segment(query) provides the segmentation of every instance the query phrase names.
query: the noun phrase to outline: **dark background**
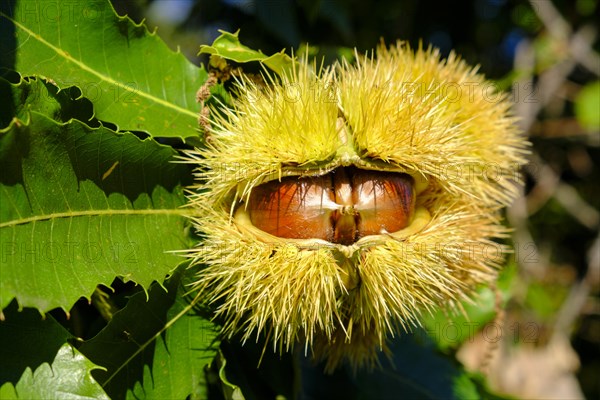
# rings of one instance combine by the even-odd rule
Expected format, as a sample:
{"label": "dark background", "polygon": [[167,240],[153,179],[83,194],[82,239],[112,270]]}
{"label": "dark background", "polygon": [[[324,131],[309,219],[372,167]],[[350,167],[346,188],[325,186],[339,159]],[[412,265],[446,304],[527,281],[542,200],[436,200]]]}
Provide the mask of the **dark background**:
{"label": "dark background", "polygon": [[[416,46],[420,41],[439,47],[445,56],[452,48],[472,64],[482,64],[482,69],[492,77],[499,77],[511,70],[516,47],[521,39],[535,35],[542,27],[529,3],[497,0],[482,0],[458,2],[383,1],[369,2],[365,1],[305,0],[300,1],[212,0],[203,1],[185,0],[130,0],[113,2],[119,13],[128,15],[138,22],[144,19],[150,28],[158,25],[158,33],[174,46],[178,45],[193,60],[199,44],[210,43],[218,34],[218,29],[234,32],[240,28],[242,42],[252,48],[259,49],[268,54],[309,43],[313,46],[318,46],[326,53],[332,55],[341,47],[363,51],[370,50],[382,39],[389,43],[402,39]],[[575,16],[573,23],[582,24],[592,22],[594,2],[584,7],[575,3],[590,3],[589,1],[563,2],[566,14]],[[577,9],[585,8],[586,15],[582,15]]]}

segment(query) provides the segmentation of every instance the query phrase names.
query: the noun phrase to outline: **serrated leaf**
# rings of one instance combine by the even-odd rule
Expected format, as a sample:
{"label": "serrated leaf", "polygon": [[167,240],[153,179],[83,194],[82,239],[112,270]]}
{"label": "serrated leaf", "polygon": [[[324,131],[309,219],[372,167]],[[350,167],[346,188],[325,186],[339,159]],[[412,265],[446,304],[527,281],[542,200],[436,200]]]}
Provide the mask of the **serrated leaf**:
{"label": "serrated leaf", "polygon": [[43,317],[38,311],[28,308],[18,312],[16,302],[13,302],[4,312],[4,320],[0,322],[0,359],[2,363],[0,370],[0,384],[7,382],[16,383],[27,367],[34,370],[44,363],[51,363],[60,348],[73,336],[53,318],[49,316]]}
{"label": "serrated leaf", "polygon": [[187,287],[180,287],[183,264],[163,286],[156,284],[152,285],[147,298],[143,292],[132,296],[125,308],[115,314],[109,323],[97,336],[86,342],[80,347],[81,352],[99,365],[106,367],[107,371],[96,371],[95,376],[112,398],[123,398],[128,393],[138,398],[186,398],[189,394],[195,399],[205,389],[204,376],[204,366],[210,362],[216,351],[213,347],[217,332],[211,322],[194,313],[182,312],[187,304],[182,292]]}
{"label": "serrated leaf", "polygon": [[198,106],[195,101],[196,92],[206,80],[207,73],[190,62],[180,53],[171,51],[155,33],[149,33],[145,26],[135,24],[127,17],[118,17],[108,0],[96,0],[60,3],[53,0],[16,1],[16,7],[10,14],[0,13],[0,21],[13,23],[17,34],[14,48],[16,61],[15,70],[24,75],[40,75],[50,78],[61,88],[75,85],[81,88],[84,96],[90,99],[95,105],[97,118],[117,124],[121,130],[140,130],[148,132],[155,136],[192,138],[198,134]]}
{"label": "serrated leaf", "polygon": [[285,54],[283,50],[279,53],[268,56],[263,53],[259,50],[254,50],[242,44],[238,39],[239,31],[232,33],[220,30],[221,35],[215,39],[212,45],[204,45],[200,46],[200,54],[208,54],[216,56],[239,63],[244,63],[258,61],[262,63],[275,72],[280,75],[291,69],[294,61],[291,57]]}
{"label": "serrated leaf", "polygon": [[153,337],[167,324],[167,312],[174,302],[181,273],[176,272],[165,282],[164,287],[154,282],[147,294],[140,292],[132,296],[125,307],[116,313],[105,328],[93,338],[83,343],[79,348],[84,355],[97,364],[105,367],[106,371],[95,371],[95,377],[112,397],[124,398],[127,390],[142,379],[144,365],[151,362],[155,344]]}
{"label": "serrated leaf", "polygon": [[70,87],[59,91],[59,88],[47,80],[40,78],[21,79],[20,83],[12,84],[0,77],[0,103],[4,105],[0,110],[0,129],[6,128],[15,117],[21,120],[27,120],[29,111],[36,111],[58,122],[66,122],[72,119],[77,119],[89,125],[99,126],[98,122],[93,120],[93,105],[88,99],[82,98],[80,89],[76,87]]}
{"label": "serrated leaf", "polygon": [[17,394],[15,388],[13,384],[9,382],[7,382],[0,387],[0,399],[7,400],[18,399]]}
{"label": "serrated leaf", "polygon": [[[128,396],[138,399],[181,399],[190,397],[192,399],[207,399],[206,383],[204,367],[211,362],[217,352],[218,344],[214,342],[218,334],[213,323],[192,312],[188,311],[185,315],[181,316],[157,341],[151,366],[146,365],[142,382],[138,382]],[[175,302],[167,314],[167,321],[174,320],[189,304],[184,299],[180,290]]]}
{"label": "serrated leaf", "polygon": [[15,386],[17,398],[30,400],[39,399],[47,400],[52,399],[110,399],[89,373],[98,367],[87,359],[69,344],[64,344],[59,350],[51,365],[44,363],[33,372],[28,367]]}
{"label": "serrated leaf", "polygon": [[117,275],[147,286],[154,280],[162,280],[180,261],[179,257],[167,252],[185,247],[183,242],[185,223],[180,207],[185,201],[182,187],[190,182],[188,166],[171,163],[177,152],[150,139],[142,140],[129,133],[119,134],[102,127],[93,129],[78,121],[62,124],[36,112],[30,112],[28,121],[14,120],[8,128],[0,131],[0,196],[0,247],[1,253],[0,306],[5,307],[15,296],[21,305],[35,307],[43,312],[59,306],[67,310],[81,296],[89,297],[98,284],[109,285]]}

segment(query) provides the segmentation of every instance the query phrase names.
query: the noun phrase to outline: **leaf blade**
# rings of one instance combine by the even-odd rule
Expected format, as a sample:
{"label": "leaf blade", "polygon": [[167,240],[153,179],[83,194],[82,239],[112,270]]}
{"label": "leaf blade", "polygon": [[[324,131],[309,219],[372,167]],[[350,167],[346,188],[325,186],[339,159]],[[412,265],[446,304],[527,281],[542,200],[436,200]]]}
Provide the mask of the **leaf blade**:
{"label": "leaf blade", "polygon": [[51,363],[59,350],[67,341],[73,339],[73,335],[64,328],[51,316],[44,317],[32,309],[18,310],[15,301],[5,310],[4,320],[0,322],[0,342],[4,345],[0,346],[0,358],[2,362],[2,368],[0,368],[0,384],[7,382],[16,383],[27,367],[34,370],[44,363]]}
{"label": "leaf blade", "polygon": [[[213,324],[207,320],[188,311],[185,315],[181,316],[166,332],[165,337],[157,339],[151,368],[145,365],[143,381],[137,383],[132,391],[128,393],[128,397],[141,398],[186,398],[190,395],[194,398],[207,398],[204,366],[210,363],[216,352],[214,341],[218,333]],[[179,295],[176,301],[167,314],[167,320],[172,320],[189,305]]]}
{"label": "leaf blade", "polygon": [[68,344],[64,344],[59,350],[52,364],[43,364],[33,372],[28,367],[15,387],[17,397],[23,399],[61,399],[65,398],[74,399],[109,399],[105,392],[89,373],[98,367],[85,358],[81,353]]}
{"label": "leaf blade", "polygon": [[[118,17],[109,2],[102,0],[64,5],[46,0],[19,1],[13,15],[0,14],[0,18],[4,18],[14,25],[17,32],[17,43],[14,49],[17,53],[15,69],[25,75],[41,75],[53,79],[61,88],[73,85],[81,87],[84,95],[95,104],[97,118],[115,123],[123,130],[144,130],[156,136],[173,137],[195,137],[198,133],[195,94],[207,77],[206,71],[193,65],[179,52],[172,52],[155,33],[149,33],[143,25],[136,25],[127,17]],[[111,62],[115,55],[121,58],[121,62]]]}
{"label": "leaf blade", "polygon": [[[35,112],[29,112],[29,121],[16,120],[8,129],[0,131],[0,168],[11,173],[0,177],[0,196],[3,206],[0,215],[0,242],[2,246],[0,292],[0,306],[5,307],[15,296],[22,306],[32,306],[44,311],[57,307],[68,309],[80,296],[89,297],[98,283],[109,285],[116,276],[122,276],[148,287],[153,280],[162,280],[179,262],[178,257],[168,252],[185,248],[184,188],[191,178],[187,166],[171,163],[176,152],[149,139],[143,141],[128,133],[118,134],[102,127],[90,128],[75,120],[63,125]],[[147,173],[140,179],[140,169]]]}
{"label": "leaf blade", "polygon": [[266,55],[259,50],[254,50],[244,45],[238,39],[239,31],[232,33],[221,30],[218,31],[222,34],[214,40],[213,44],[200,46],[200,54],[210,54],[211,56],[216,56],[239,63],[244,63],[258,61],[262,63],[275,72],[280,75],[290,72],[293,68],[294,60],[282,51],[269,56]]}
{"label": "leaf blade", "polygon": [[138,398],[186,398],[189,394],[194,398],[205,398],[204,366],[210,362],[216,353],[216,339],[218,332],[214,324],[192,309],[184,294],[187,286],[182,283],[182,274],[186,266],[184,263],[162,286],[158,284],[153,284],[147,296],[140,292],[131,297],[126,307],[115,314],[107,326],[97,335],[83,344],[79,350],[97,364],[106,367],[106,371],[98,371],[95,375],[107,392],[113,397],[122,398],[126,396]]}

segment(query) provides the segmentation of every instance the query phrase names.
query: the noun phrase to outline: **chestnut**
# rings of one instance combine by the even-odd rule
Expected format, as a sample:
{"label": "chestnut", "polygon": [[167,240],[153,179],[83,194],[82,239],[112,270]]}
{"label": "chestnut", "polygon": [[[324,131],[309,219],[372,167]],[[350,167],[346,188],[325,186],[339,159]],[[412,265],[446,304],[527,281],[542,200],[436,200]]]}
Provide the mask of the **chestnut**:
{"label": "chestnut", "polygon": [[408,226],[414,213],[415,201],[412,176],[401,173],[364,170],[353,167],[340,167],[324,175],[312,177],[286,177],[278,181],[271,181],[255,187],[250,194],[246,207],[250,220],[254,226],[268,233],[282,238],[305,239],[316,238],[343,245],[350,245],[365,236],[396,232]]}

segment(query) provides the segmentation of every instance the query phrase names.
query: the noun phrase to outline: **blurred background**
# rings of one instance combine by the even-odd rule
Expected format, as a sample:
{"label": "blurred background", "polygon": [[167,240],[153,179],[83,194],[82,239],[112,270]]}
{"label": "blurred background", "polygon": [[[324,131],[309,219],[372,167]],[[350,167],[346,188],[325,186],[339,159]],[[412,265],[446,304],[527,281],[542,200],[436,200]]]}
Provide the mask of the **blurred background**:
{"label": "blurred background", "polygon": [[352,57],[353,48],[366,52],[383,40],[390,44],[401,38],[416,46],[421,42],[438,47],[445,56],[453,49],[470,63],[480,65],[482,72],[502,89],[510,93],[522,130],[532,143],[532,153],[522,175],[526,182],[525,192],[506,213],[507,224],[514,228],[513,241],[515,253],[507,265],[516,267],[502,320],[504,334],[488,360],[481,362],[487,352],[484,338],[474,338],[453,351],[468,369],[475,370],[484,363],[491,389],[522,398],[600,398],[600,187],[600,65],[598,29],[599,0],[533,0],[529,1],[479,0],[457,2],[302,0],[112,0],[117,12],[154,29],[174,49],[178,48],[197,65],[208,61],[197,56],[199,45],[211,43],[219,34],[218,29],[234,32],[240,29],[240,40],[247,46],[271,54],[283,49],[296,51],[308,42],[312,53],[330,62],[339,57]]}

